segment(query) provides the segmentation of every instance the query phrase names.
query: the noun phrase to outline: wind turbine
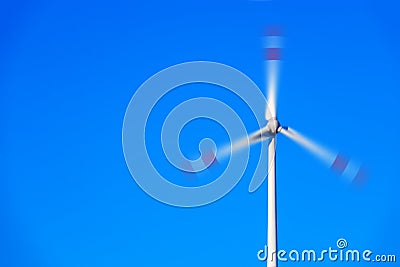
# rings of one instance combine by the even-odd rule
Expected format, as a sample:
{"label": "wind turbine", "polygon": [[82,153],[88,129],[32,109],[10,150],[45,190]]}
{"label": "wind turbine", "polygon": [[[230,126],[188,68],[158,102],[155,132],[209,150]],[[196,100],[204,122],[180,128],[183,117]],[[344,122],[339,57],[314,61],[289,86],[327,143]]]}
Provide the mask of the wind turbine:
{"label": "wind turbine", "polygon": [[[366,178],[366,173],[364,167],[356,162],[345,157],[340,153],[334,152],[320,145],[291,128],[281,125],[277,116],[277,92],[279,65],[281,58],[281,37],[279,29],[275,28],[269,28],[266,34],[264,41],[266,73],[267,95],[268,99],[266,104],[265,113],[266,125],[260,129],[224,147],[217,152],[213,150],[209,151],[203,155],[200,160],[196,161],[196,166],[189,162],[184,161],[184,165],[193,173],[197,170],[202,170],[221,159],[248,146],[263,142],[268,145],[267,198],[267,210],[268,214],[267,225],[267,246],[268,250],[267,259],[267,267],[277,267],[277,225],[276,184],[276,140],[278,134],[282,134],[294,141],[319,158],[332,169],[345,177],[350,181],[359,185],[365,182]],[[263,183],[266,177],[264,174],[262,177],[254,176],[249,185],[249,192],[255,192]]]}
{"label": "wind turbine", "polygon": [[[333,152],[325,148],[291,128],[281,125],[277,116],[277,87],[279,66],[281,58],[281,36],[279,30],[275,28],[272,28],[267,31],[264,42],[267,83],[268,100],[266,106],[265,117],[268,122],[265,127],[234,143],[231,146],[230,152],[233,153],[248,145],[252,145],[261,142],[268,142],[268,158],[267,205],[268,212],[267,227],[267,244],[268,250],[267,267],[277,267],[277,225],[276,184],[276,139],[278,134],[282,134],[294,141],[315,155],[333,169],[353,182],[360,184],[365,181],[366,175],[364,168],[359,164],[344,157],[342,154]],[[249,191],[254,192],[260,187],[265,179],[253,179],[249,186]]]}

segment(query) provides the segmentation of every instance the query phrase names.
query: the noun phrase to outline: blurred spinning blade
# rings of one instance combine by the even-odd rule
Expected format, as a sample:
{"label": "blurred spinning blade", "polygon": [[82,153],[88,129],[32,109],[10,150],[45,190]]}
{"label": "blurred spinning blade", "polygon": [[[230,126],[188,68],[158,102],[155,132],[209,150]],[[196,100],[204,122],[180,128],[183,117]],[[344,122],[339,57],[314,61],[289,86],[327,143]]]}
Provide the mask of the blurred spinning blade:
{"label": "blurred spinning blade", "polygon": [[336,153],[329,150],[320,145],[308,138],[291,128],[285,127],[281,127],[278,131],[288,137],[315,155],[330,167],[334,171],[348,179],[353,183],[357,185],[364,185],[367,179],[367,172],[364,166],[361,164],[344,156],[342,153]]}
{"label": "blurred spinning blade", "polygon": [[281,30],[277,27],[271,27],[267,29],[264,39],[265,58],[266,70],[267,70],[266,77],[267,90],[268,102],[266,106],[265,117],[268,120],[272,119],[277,117],[277,92],[278,74],[281,57],[282,43]]}

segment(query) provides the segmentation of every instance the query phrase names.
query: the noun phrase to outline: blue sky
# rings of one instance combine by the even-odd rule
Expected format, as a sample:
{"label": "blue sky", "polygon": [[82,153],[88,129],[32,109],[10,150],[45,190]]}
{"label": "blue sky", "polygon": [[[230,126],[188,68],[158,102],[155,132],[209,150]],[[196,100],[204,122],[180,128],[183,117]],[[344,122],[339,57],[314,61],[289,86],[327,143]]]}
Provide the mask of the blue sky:
{"label": "blue sky", "polygon": [[[271,1],[145,1],[141,2],[121,1],[110,3],[94,1],[13,2],[0,4],[0,108],[2,131],[1,145],[0,214],[0,266],[265,266],[255,257],[266,241],[266,185],[251,195],[247,190],[255,162],[251,160],[247,171],[237,186],[220,201],[200,208],[186,209],[167,206],[146,195],[133,180],[125,164],[121,142],[122,123],[126,107],[138,87],[153,74],[171,65],[194,60],[216,61],[233,66],[249,76],[261,88],[265,87],[262,43],[261,38],[265,25],[278,24],[284,29],[285,41],[278,104],[280,121],[331,147],[363,161],[368,167],[370,175],[367,185],[361,190],[349,186],[311,155],[289,140],[279,135],[277,164],[278,216],[278,246],[283,249],[326,249],[343,236],[349,243],[349,247],[400,256],[398,154],[398,119],[400,40],[397,1]],[[198,138],[222,134],[218,126],[199,121],[183,132],[183,150],[190,154]],[[184,97],[199,96],[194,84],[193,89],[166,99],[151,123],[162,125],[164,115]],[[210,86],[204,86],[200,94],[230,102],[230,97]],[[250,128],[254,127],[244,108],[239,105],[238,112]],[[162,161],[154,147],[154,162]],[[353,265],[325,262],[327,266]],[[291,263],[304,266],[316,263]],[[259,145],[251,149],[258,152]]]}

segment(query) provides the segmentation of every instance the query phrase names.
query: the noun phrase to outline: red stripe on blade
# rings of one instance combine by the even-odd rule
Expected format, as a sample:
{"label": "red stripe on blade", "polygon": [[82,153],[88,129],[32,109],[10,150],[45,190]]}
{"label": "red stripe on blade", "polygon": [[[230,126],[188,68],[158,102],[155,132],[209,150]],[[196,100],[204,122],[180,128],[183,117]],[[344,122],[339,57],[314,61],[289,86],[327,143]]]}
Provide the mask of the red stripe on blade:
{"label": "red stripe on blade", "polygon": [[208,165],[216,163],[216,157],[214,153],[212,152],[207,152],[202,155],[202,160],[205,165],[208,166]]}
{"label": "red stripe on blade", "polygon": [[353,180],[353,184],[354,184],[361,187],[362,186],[364,186],[366,184],[368,176],[366,169],[365,170],[364,166],[361,166]]}
{"label": "red stripe on blade", "polygon": [[194,171],[193,167],[190,162],[191,161],[185,161],[182,165],[183,170],[181,171],[188,173],[194,173]]}
{"label": "red stripe on blade", "polygon": [[279,48],[266,48],[265,50],[265,54],[266,60],[280,60],[281,56],[281,49]]}
{"label": "red stripe on blade", "polygon": [[339,153],[335,159],[332,165],[331,164],[331,168],[339,172],[339,173],[343,173],[343,172],[346,168],[348,164],[349,160],[344,157]]}
{"label": "red stripe on blade", "polygon": [[193,167],[189,161],[185,161],[182,166],[184,170],[182,170],[182,172],[183,176],[189,179],[195,179],[193,178],[197,177],[196,172],[195,173]]}

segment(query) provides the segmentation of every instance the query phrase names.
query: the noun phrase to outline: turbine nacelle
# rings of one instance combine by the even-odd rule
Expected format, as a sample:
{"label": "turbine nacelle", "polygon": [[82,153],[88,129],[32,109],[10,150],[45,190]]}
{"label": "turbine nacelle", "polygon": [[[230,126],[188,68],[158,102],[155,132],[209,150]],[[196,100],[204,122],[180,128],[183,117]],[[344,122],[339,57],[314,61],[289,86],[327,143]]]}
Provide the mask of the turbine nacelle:
{"label": "turbine nacelle", "polygon": [[264,137],[274,137],[279,131],[279,129],[281,126],[279,122],[276,118],[271,118],[268,122],[266,126],[261,129],[261,135]]}

